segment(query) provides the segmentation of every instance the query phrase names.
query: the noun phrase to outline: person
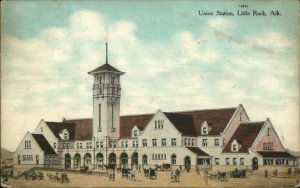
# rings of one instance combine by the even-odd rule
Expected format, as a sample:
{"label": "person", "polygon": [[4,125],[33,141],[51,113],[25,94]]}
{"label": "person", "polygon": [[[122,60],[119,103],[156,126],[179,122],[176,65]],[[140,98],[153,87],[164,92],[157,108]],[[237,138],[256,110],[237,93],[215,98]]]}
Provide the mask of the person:
{"label": "person", "polygon": [[177,167],[176,172],[177,179],[179,182],[180,172],[180,171]]}
{"label": "person", "polygon": [[265,172],[265,178],[268,178],[268,170],[266,168],[264,174]]}
{"label": "person", "polygon": [[291,173],[291,168],[288,168],[288,174],[290,177]]}
{"label": "person", "polygon": [[198,166],[198,164],[196,167],[197,175],[200,175],[200,170]]}

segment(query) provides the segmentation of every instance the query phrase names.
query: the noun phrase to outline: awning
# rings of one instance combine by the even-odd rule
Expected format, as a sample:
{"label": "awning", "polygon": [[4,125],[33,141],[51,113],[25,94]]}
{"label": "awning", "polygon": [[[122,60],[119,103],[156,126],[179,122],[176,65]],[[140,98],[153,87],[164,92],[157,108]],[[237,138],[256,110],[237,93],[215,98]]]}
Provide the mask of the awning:
{"label": "awning", "polygon": [[269,151],[258,151],[258,152],[262,157],[267,158],[296,158],[296,157],[287,152],[283,152]]}

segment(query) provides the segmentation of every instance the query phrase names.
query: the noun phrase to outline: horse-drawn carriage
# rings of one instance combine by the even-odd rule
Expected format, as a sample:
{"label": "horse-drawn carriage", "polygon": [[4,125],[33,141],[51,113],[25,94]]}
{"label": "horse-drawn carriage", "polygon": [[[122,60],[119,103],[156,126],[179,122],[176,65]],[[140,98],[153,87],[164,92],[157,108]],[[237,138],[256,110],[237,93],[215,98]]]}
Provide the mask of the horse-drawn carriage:
{"label": "horse-drawn carriage", "polygon": [[67,173],[63,173],[61,174],[57,172],[55,175],[54,175],[50,173],[47,174],[48,177],[50,181],[53,181],[63,183],[69,183],[70,181],[70,180]]}
{"label": "horse-drawn carriage", "polygon": [[142,170],[144,171],[144,176],[150,179],[158,178],[157,177],[157,173],[155,168],[151,168],[147,169],[146,168]]}
{"label": "horse-drawn carriage", "polygon": [[230,177],[235,178],[246,178],[246,169],[237,169],[237,168],[233,171],[231,171],[230,176]]}
{"label": "horse-drawn carriage", "polygon": [[207,180],[223,181],[228,181],[229,177],[229,174],[231,173],[225,172],[221,172],[213,173],[211,174],[206,171],[205,170],[204,177],[204,181],[207,182]]}
{"label": "horse-drawn carriage", "polygon": [[135,180],[135,170],[132,170],[128,168],[122,168],[121,170],[122,176],[123,179],[125,176],[126,179]]}
{"label": "horse-drawn carriage", "polygon": [[163,171],[166,170],[172,170],[171,165],[172,164],[166,163],[161,164],[163,165],[155,164],[155,167],[157,171],[159,169]]}

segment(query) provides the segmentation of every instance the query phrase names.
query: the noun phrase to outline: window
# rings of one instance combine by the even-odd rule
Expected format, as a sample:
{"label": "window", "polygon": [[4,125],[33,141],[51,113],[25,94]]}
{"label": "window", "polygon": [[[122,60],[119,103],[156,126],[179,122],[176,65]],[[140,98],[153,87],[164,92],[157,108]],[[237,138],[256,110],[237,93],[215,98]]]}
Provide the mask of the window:
{"label": "window", "polygon": [[162,144],[162,146],[166,146],[167,145],[166,140],[165,138],[161,140]]}
{"label": "window", "polygon": [[164,120],[156,120],[155,123],[155,129],[163,129],[164,122],[162,121]]}
{"label": "window", "polygon": [[172,146],[176,146],[176,138],[172,138],[171,140]]}
{"label": "window", "polygon": [[270,136],[270,128],[268,128],[267,131],[267,136]]}
{"label": "window", "polygon": [[53,143],[53,147],[55,150],[56,146],[56,142]]}
{"label": "window", "polygon": [[147,139],[142,139],[142,143],[143,147],[146,147],[147,145]]}
{"label": "window", "polygon": [[121,147],[124,148],[124,141],[121,141]]}
{"label": "window", "polygon": [[194,146],[195,142],[194,144],[194,139],[191,139],[191,146]]}
{"label": "window", "polygon": [[207,146],[208,142],[207,144],[207,139],[202,139],[202,146],[205,146],[203,147]]}
{"label": "window", "polygon": [[79,143],[77,143],[77,149],[79,149]]}
{"label": "window", "polygon": [[99,148],[99,141],[97,141],[96,144],[96,148]]}
{"label": "window", "polygon": [[273,143],[263,143],[263,150],[273,150]]}
{"label": "window", "polygon": [[191,139],[189,137],[188,141],[188,145],[189,147],[191,142],[190,141]]}
{"label": "window", "polygon": [[23,155],[23,161],[32,161],[33,160],[33,156],[31,155]]}
{"label": "window", "polygon": [[25,141],[25,149],[31,149],[31,141]]}
{"label": "window", "polygon": [[139,131],[135,130],[134,131],[134,136],[136,137],[137,136],[137,132]]}
{"label": "window", "polygon": [[244,158],[240,158],[240,165],[244,165]]}
{"label": "window", "polygon": [[171,157],[171,161],[172,165],[175,165],[176,163],[176,155],[174,153]]}
{"label": "window", "polygon": [[64,139],[68,139],[68,133],[66,132],[64,132]]}
{"label": "window", "polygon": [[207,127],[203,127],[202,130],[202,132],[203,134],[207,134]]}
{"label": "window", "polygon": [[232,147],[232,151],[238,151],[237,146],[237,144],[233,144]]}
{"label": "window", "polygon": [[215,158],[215,165],[220,165],[220,163],[219,158]]}
{"label": "window", "polygon": [[187,146],[187,138],[185,138],[184,141],[184,145]]}
{"label": "window", "polygon": [[41,127],[41,133],[43,133],[43,127]]}
{"label": "window", "polygon": [[128,147],[128,141],[125,141],[125,147]]}
{"label": "window", "polygon": [[69,149],[69,145],[71,144],[67,143],[67,149]]}
{"label": "window", "polygon": [[132,146],[134,147],[138,147],[138,141],[132,141]]}
{"label": "window", "polygon": [[157,146],[157,139],[152,139],[152,144],[153,146]]}
{"label": "window", "polygon": [[100,142],[100,147],[103,148],[103,141]]}
{"label": "window", "polygon": [[225,160],[225,164],[228,165],[229,165],[229,158],[226,158]]}
{"label": "window", "polygon": [[80,143],[80,147],[82,150],[82,143]]}
{"label": "window", "polygon": [[63,148],[65,148],[65,143],[63,143]]}
{"label": "window", "polygon": [[233,165],[237,165],[237,159],[235,158],[233,158]]}
{"label": "window", "polygon": [[220,139],[216,139],[214,140],[215,144],[214,142],[215,146],[219,146],[220,145],[219,140]]}

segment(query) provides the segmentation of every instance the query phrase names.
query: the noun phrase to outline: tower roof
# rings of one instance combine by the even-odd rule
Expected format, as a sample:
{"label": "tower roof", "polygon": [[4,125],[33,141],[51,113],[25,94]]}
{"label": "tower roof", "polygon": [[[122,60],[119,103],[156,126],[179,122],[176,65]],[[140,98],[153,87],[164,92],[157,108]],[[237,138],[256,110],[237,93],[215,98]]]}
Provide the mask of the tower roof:
{"label": "tower roof", "polygon": [[97,68],[92,71],[88,72],[88,74],[92,74],[104,72],[111,72],[116,73],[121,75],[125,73],[120,71],[119,70],[107,63],[105,64],[104,64],[101,66]]}
{"label": "tower roof", "polygon": [[107,42],[106,44],[106,63],[103,65],[97,68],[92,71],[88,72],[88,74],[92,74],[105,72],[109,72],[116,73],[121,75],[125,73],[120,71],[119,70],[112,66],[108,64],[108,51]]}

